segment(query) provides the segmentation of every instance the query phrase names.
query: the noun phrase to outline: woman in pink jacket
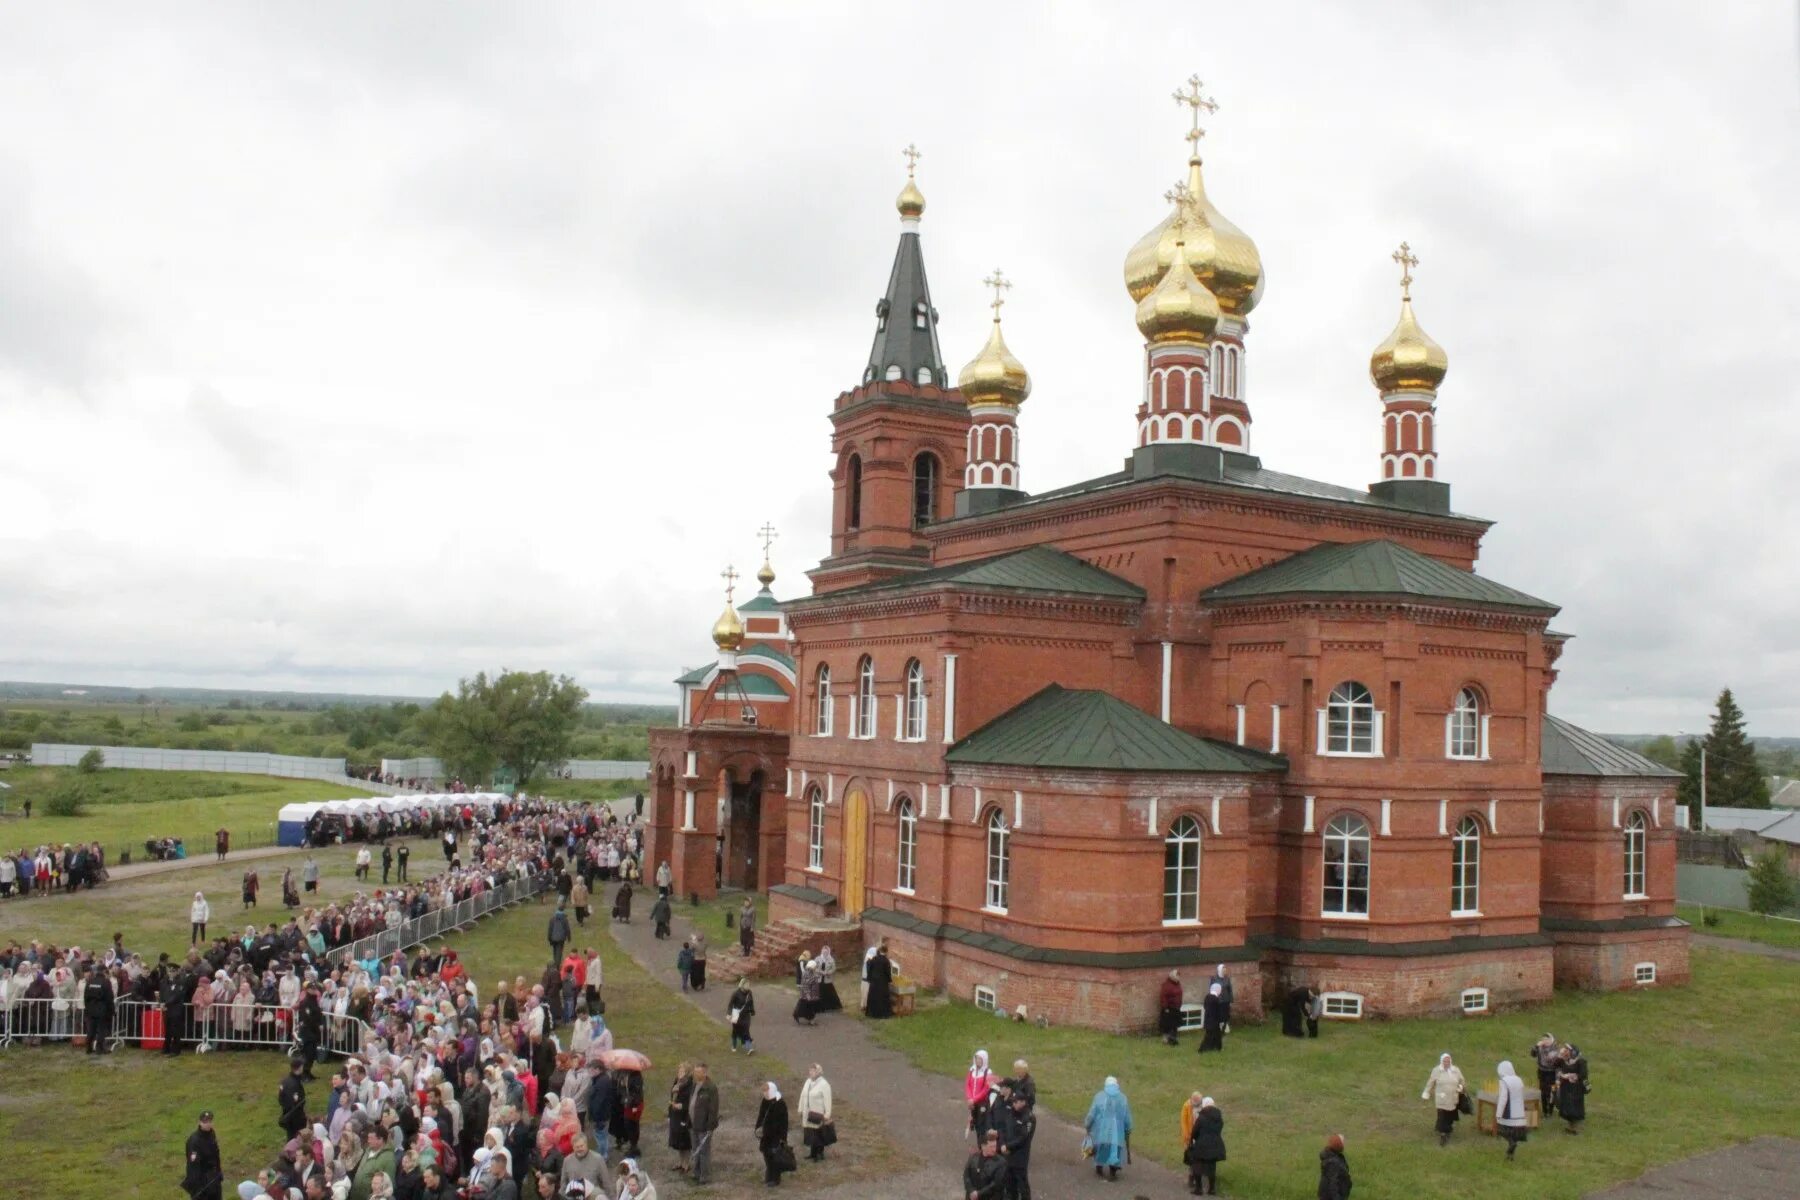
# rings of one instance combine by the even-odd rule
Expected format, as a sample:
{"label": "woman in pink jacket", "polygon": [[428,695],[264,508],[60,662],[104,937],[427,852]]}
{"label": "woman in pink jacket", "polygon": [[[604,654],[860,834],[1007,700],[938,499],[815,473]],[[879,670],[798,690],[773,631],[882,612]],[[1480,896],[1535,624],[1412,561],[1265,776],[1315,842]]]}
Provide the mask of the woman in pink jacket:
{"label": "woman in pink jacket", "polygon": [[970,1067],[965,1077],[965,1097],[970,1114],[966,1132],[978,1139],[986,1129],[977,1127],[982,1123],[988,1097],[993,1088],[995,1078],[989,1067],[989,1055],[985,1049],[976,1051]]}

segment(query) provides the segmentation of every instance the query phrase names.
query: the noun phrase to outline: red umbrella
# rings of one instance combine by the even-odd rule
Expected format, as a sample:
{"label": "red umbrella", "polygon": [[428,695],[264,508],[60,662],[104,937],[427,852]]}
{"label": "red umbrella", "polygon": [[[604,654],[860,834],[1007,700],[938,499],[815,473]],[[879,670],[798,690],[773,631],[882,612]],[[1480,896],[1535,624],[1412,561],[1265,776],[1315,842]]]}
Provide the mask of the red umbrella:
{"label": "red umbrella", "polygon": [[643,1072],[649,1070],[652,1065],[651,1061],[644,1053],[631,1049],[615,1049],[601,1052],[600,1061],[608,1070],[625,1070]]}

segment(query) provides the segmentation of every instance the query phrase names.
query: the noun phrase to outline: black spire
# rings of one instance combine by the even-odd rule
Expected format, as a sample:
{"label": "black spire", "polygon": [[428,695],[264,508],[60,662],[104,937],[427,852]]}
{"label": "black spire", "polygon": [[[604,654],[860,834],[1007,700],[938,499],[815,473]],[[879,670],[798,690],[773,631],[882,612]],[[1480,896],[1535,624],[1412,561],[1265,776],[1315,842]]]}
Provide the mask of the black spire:
{"label": "black spire", "polygon": [[886,294],[877,307],[877,329],[864,379],[865,383],[892,378],[903,379],[912,384],[928,383],[945,388],[950,387],[937,336],[938,313],[931,303],[917,227],[917,217],[905,220]]}

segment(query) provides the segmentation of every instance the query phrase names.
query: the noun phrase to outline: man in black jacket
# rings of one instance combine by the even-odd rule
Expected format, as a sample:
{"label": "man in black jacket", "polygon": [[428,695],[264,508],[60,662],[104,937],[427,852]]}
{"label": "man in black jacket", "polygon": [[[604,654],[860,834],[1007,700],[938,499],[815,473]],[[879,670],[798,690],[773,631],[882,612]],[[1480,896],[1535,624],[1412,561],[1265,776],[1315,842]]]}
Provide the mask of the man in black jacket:
{"label": "man in black jacket", "polygon": [[1009,1117],[1006,1122],[1003,1146],[1007,1167],[1004,1191],[1007,1200],[1031,1200],[1031,1192],[1028,1176],[1032,1143],[1035,1133],[1035,1116],[1023,1093],[1016,1091],[1011,1096]]}
{"label": "man in black jacket", "polygon": [[316,986],[308,985],[297,1008],[295,1020],[300,1047],[303,1066],[301,1077],[304,1081],[314,1081],[313,1067],[317,1060],[319,1048],[325,1038],[326,1021]]}
{"label": "man in black jacket", "polygon": [[200,1113],[198,1127],[188,1138],[185,1147],[186,1171],[181,1186],[193,1200],[222,1200],[222,1177],[220,1153],[217,1138],[213,1128],[213,1113],[208,1110]]}
{"label": "man in black jacket", "polygon": [[85,1019],[88,1054],[102,1054],[107,1052],[105,1044],[110,1037],[114,1006],[113,989],[102,968],[96,964],[89,974],[82,992],[83,1008]]}
{"label": "man in black jacket", "polygon": [[306,1110],[306,1099],[303,1081],[301,1077],[305,1062],[301,1057],[290,1059],[290,1073],[282,1081],[278,1089],[279,1125],[290,1138],[297,1136],[299,1132],[309,1126]]}
{"label": "man in black jacket", "polygon": [[991,1130],[984,1135],[979,1149],[972,1153],[965,1166],[963,1174],[963,1191],[967,1200],[1001,1200],[1004,1190],[1007,1172],[1006,1163],[998,1154],[999,1142],[998,1135]]}

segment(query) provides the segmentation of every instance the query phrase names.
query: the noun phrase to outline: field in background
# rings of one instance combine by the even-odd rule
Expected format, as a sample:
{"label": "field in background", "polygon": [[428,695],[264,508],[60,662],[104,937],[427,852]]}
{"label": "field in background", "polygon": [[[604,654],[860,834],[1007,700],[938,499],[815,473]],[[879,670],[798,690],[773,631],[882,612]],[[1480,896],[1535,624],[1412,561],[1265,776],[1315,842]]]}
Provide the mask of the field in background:
{"label": "field in background", "polygon": [[1766,918],[1756,914],[1709,906],[1703,907],[1695,904],[1677,904],[1677,915],[1692,924],[1696,933],[1739,939],[1792,948],[1800,948],[1800,920],[1775,917]]}

